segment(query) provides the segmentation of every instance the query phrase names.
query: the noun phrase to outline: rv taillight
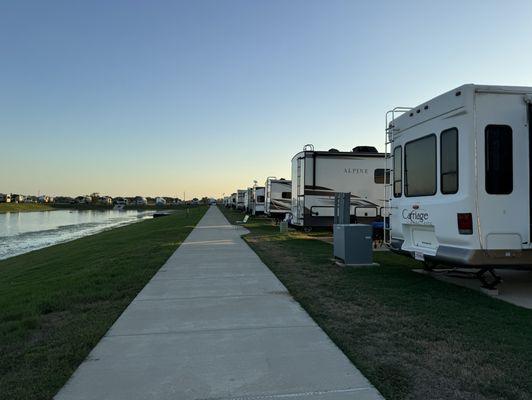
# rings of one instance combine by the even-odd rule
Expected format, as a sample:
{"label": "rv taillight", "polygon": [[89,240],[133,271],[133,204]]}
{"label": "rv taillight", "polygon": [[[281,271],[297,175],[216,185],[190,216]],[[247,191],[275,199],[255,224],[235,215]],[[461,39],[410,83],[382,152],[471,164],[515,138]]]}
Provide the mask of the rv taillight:
{"label": "rv taillight", "polygon": [[458,213],[457,215],[458,229],[460,234],[470,235],[473,234],[473,225],[472,214],[470,213]]}

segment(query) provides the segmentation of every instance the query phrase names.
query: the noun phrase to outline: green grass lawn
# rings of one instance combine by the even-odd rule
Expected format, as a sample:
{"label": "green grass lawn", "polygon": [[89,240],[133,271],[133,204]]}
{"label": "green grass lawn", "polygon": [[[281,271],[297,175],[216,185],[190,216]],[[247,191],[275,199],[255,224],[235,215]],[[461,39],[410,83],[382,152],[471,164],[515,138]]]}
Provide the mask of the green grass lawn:
{"label": "green grass lawn", "polygon": [[167,217],[148,220],[11,258],[0,262],[0,399],[50,399],[66,382],[70,376],[125,308],[185,238],[206,211],[206,207],[190,208],[190,213],[178,212]]}
{"label": "green grass lawn", "polygon": [[46,211],[55,210],[52,206],[47,204],[31,203],[0,203],[0,213],[13,212],[23,212],[42,211]]}
{"label": "green grass lawn", "polygon": [[[418,262],[387,252],[375,253],[375,261],[382,265],[375,268],[343,268],[332,264],[332,245],[298,232],[281,235],[268,219],[252,218],[245,226],[251,231],[244,238],[313,318],[388,400],[397,399],[429,400],[434,399],[532,399],[532,310],[524,309],[487,296],[473,290],[446,283],[410,270],[421,267]],[[231,222],[242,219],[242,214],[221,208]]]}

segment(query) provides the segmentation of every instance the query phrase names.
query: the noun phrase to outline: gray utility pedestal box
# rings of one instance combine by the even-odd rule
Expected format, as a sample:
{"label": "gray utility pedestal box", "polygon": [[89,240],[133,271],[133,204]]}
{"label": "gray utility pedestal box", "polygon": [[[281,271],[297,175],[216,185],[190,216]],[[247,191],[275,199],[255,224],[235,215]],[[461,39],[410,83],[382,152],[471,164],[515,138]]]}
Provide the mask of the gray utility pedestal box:
{"label": "gray utility pedestal box", "polygon": [[366,266],[377,265],[373,263],[372,234],[372,226],[363,224],[336,224],[333,226],[334,248],[334,257],[342,261],[347,266]]}

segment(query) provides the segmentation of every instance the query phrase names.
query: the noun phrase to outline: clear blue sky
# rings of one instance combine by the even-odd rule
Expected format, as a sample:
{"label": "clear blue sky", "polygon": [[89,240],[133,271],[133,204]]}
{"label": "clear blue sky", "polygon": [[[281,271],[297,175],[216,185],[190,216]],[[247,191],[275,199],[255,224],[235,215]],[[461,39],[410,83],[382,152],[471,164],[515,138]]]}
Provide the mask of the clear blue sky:
{"label": "clear blue sky", "polygon": [[252,184],[253,178],[261,182],[269,175],[289,177],[291,157],[308,142],[320,149],[349,149],[356,145],[373,145],[382,150],[384,113],[395,105],[414,105],[467,82],[532,86],[532,1],[319,1],[72,1],[16,1],[0,2],[0,192],[75,194],[97,191],[114,195],[195,195],[221,195]]}

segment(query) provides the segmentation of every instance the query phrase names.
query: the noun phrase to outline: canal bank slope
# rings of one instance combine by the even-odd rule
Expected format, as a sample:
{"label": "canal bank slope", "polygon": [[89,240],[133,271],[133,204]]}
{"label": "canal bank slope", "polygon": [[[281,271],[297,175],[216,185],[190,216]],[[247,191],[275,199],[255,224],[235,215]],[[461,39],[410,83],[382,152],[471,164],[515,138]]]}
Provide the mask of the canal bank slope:
{"label": "canal bank slope", "polygon": [[131,301],[187,236],[203,215],[207,207],[190,209],[189,215],[183,211],[166,217],[148,220],[0,261],[0,397],[12,399],[50,399],[64,384],[73,372]]}

